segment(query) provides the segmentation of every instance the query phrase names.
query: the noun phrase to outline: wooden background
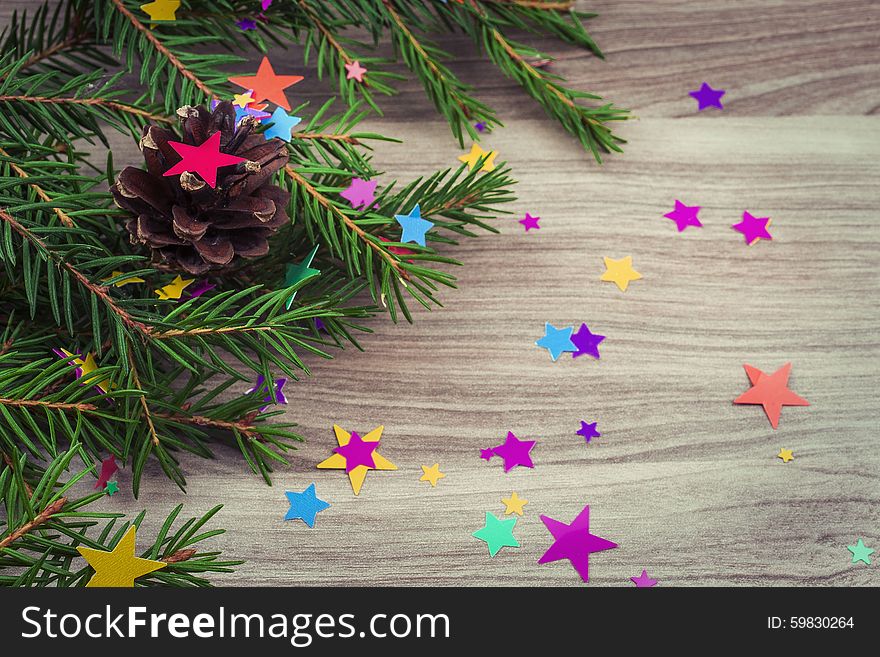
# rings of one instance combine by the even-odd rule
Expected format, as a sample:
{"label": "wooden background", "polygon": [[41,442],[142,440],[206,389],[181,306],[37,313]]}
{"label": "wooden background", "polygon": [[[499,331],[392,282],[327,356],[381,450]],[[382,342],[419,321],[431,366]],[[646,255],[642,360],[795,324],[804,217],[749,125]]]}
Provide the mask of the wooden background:
{"label": "wooden background", "polygon": [[[268,487],[249,473],[234,450],[220,447],[213,462],[185,457],[189,494],[182,494],[154,467],[138,500],[131,499],[124,470],[121,493],[105,502],[106,508],[133,512],[145,506],[154,522],[181,500],[195,513],[224,502],[218,522],[230,531],[213,544],[248,562],[217,584],[575,585],[580,581],[567,563],[535,564],[551,541],[538,516],[543,513],[568,522],[588,503],[594,532],[621,545],[591,558],[591,586],[626,585],[645,568],[664,585],[878,585],[878,566],[852,565],[846,547],[859,537],[880,550],[880,478],[878,474],[878,280],[880,145],[880,10],[872,0],[598,1],[578,5],[601,14],[589,27],[608,57],[605,63],[554,41],[529,40],[560,58],[555,68],[576,86],[604,94],[640,117],[619,128],[630,144],[600,168],[527,97],[459,38],[442,42],[459,57],[453,67],[479,88],[479,97],[498,108],[506,126],[483,140],[514,167],[519,200],[498,223],[502,234],[470,240],[452,251],[467,265],[460,269],[460,290],[443,293],[444,310],[419,313],[413,327],[376,319],[364,353],[345,351],[331,362],[311,361],[314,377],[288,388],[289,412],[309,441]],[[405,141],[376,148],[383,180],[406,179],[454,164],[460,150],[416,83],[409,83],[370,127]],[[384,423],[382,451],[400,470],[369,473],[360,497],[354,497],[344,472],[314,469],[334,448],[332,424],[363,432]],[[743,362],[771,371],[792,361],[791,388],[812,402],[811,408],[784,408],[779,430],[773,431],[760,408],[730,403],[748,387]],[[555,364],[535,344],[546,320],[560,326],[584,322],[606,337],[601,360],[563,358]],[[530,500],[515,532],[522,545],[489,559],[485,545],[470,536],[513,490]],[[508,430],[537,442],[534,467],[504,474],[498,461],[480,461],[478,449],[500,442]],[[301,490],[312,481],[331,506],[310,530],[299,522],[284,522],[286,490]],[[599,279],[603,256],[631,256],[644,278],[624,293]],[[746,211],[772,218],[773,241],[749,247],[729,228]],[[680,233],[663,216],[677,199],[702,206],[703,228]],[[697,113],[688,92],[704,81],[727,90],[724,110]],[[311,76],[293,91],[297,98],[323,99],[328,90]],[[438,462],[447,475],[434,490],[419,480],[422,466]],[[598,422],[602,436],[587,447],[575,433],[581,419]],[[300,71],[299,54],[275,53],[272,61],[281,73]],[[525,234],[516,220],[526,211],[542,216],[541,229]],[[119,141],[117,163],[136,162],[136,151]],[[794,450],[795,460],[785,465],[775,455],[782,446]],[[0,6],[3,21],[25,0],[12,0]]]}

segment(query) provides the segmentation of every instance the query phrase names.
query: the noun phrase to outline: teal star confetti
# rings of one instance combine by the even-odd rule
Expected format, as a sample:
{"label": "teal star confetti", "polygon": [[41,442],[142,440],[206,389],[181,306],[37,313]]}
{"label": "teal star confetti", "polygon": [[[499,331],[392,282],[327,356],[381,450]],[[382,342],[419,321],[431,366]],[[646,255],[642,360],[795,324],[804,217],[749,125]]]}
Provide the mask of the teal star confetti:
{"label": "teal star confetti", "polygon": [[119,491],[118,483],[115,481],[109,481],[105,487],[105,491],[108,496],[112,496]]}
{"label": "teal star confetti", "polygon": [[[289,287],[297,284],[307,279],[320,274],[320,270],[312,268],[310,266],[320,245],[316,245],[313,249],[300,263],[287,265],[285,277],[285,286]],[[289,310],[296,296],[297,291],[294,291],[286,303],[286,308]]]}
{"label": "teal star confetti", "polygon": [[435,225],[431,222],[421,218],[420,209],[420,205],[416,204],[412,211],[407,215],[395,215],[395,218],[403,230],[400,240],[401,243],[413,242],[423,247],[426,246],[425,237],[426,233]]}
{"label": "teal star confetti", "polygon": [[503,547],[520,547],[520,545],[513,535],[513,530],[517,522],[517,518],[504,519],[500,519],[489,512],[485,513],[485,523],[484,527],[471,534],[476,538],[487,543],[490,557],[494,557]]}
{"label": "teal star confetti", "polygon": [[301,519],[308,527],[313,528],[315,523],[317,513],[318,513],[332,506],[325,501],[318,498],[316,494],[316,486],[313,482],[303,491],[299,493],[295,492],[284,492],[290,504],[290,508],[283,520]]}
{"label": "teal star confetti", "polygon": [[866,546],[861,538],[859,538],[856,545],[848,546],[846,547],[852,554],[852,559],[851,563],[856,563],[861,561],[868,565],[871,565],[870,555],[874,553],[876,550]]}
{"label": "teal star confetti", "polygon": [[569,327],[561,329],[555,327],[547,321],[545,324],[545,335],[535,343],[538,347],[546,348],[550,354],[553,361],[556,361],[563,352],[573,352],[578,349],[571,339],[573,328]]}

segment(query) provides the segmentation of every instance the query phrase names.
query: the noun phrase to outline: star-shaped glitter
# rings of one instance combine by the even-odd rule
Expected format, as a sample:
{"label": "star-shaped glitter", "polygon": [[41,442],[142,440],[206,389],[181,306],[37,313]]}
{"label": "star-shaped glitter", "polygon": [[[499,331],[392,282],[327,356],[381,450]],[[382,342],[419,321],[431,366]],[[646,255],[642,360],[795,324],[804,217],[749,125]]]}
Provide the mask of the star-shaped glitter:
{"label": "star-shaped glitter", "polygon": [[111,552],[80,546],[76,548],[81,555],[95,571],[85,587],[133,587],[135,579],[167,566],[164,562],[135,557],[136,527],[132,524]]}
{"label": "star-shaped glitter", "polygon": [[523,516],[523,507],[530,502],[526,499],[520,498],[514,490],[509,498],[502,498],[502,502],[505,506],[504,516],[514,513],[520,516]]}
{"label": "star-shaped glitter", "polygon": [[480,458],[484,460],[489,461],[493,458],[494,454],[493,448],[485,448],[480,450]]}
{"label": "star-shaped glitter", "polygon": [[375,202],[375,192],[378,182],[377,180],[369,181],[353,176],[348,187],[340,193],[341,197],[347,199],[353,208],[358,209],[372,207]]}
{"label": "star-shaped glitter", "polygon": [[577,348],[571,339],[573,329],[570,327],[560,329],[545,321],[545,335],[534,343],[539,347],[546,348],[554,362],[565,352],[574,352]]}
{"label": "star-shaped glitter", "polygon": [[689,95],[698,101],[698,112],[710,107],[715,107],[719,109],[724,109],[720,99],[726,92],[722,89],[714,89],[704,81],[699,90],[690,91]]}
{"label": "star-shaped glitter", "polygon": [[340,446],[332,450],[346,459],[345,467],[348,474],[358,466],[364,466],[370,469],[375,469],[375,463],[373,457],[373,453],[380,445],[380,441],[370,442],[364,442],[356,432],[351,432],[350,439],[345,445]]}
{"label": "star-shaped glitter", "polygon": [[[366,465],[359,465],[349,471],[347,467],[347,459],[343,454],[335,453],[316,466],[321,469],[345,469],[347,473],[355,495],[358,496],[369,470],[397,470],[396,466],[374,450],[371,455],[374,464],[372,468]],[[346,447],[356,434],[350,434],[337,425],[333,426],[339,447]],[[379,443],[384,427],[380,426],[368,433],[362,438],[358,435],[358,440],[367,443]]]}
{"label": "star-shaped glitter", "polygon": [[630,282],[641,279],[643,276],[632,267],[632,256],[628,256],[617,260],[607,257],[603,257],[606,270],[599,279],[606,282],[614,282],[621,291],[626,291]]}
{"label": "star-shaped glitter", "polygon": [[809,402],[796,394],[788,388],[788,382],[791,370],[791,363],[786,363],[772,374],[768,375],[756,368],[745,363],[744,367],[752,387],[734,400],[735,404],[761,404],[774,430],[778,427],[782,407],[786,405],[801,406],[810,406]]}
{"label": "star-shaped glitter", "polygon": [[167,176],[178,175],[187,171],[197,173],[212,189],[216,187],[218,169],[247,161],[246,158],[220,152],[220,141],[221,133],[215,132],[199,146],[194,146],[179,142],[167,141],[182,159],[175,164],[162,175]]}
{"label": "star-shaped glitter", "polygon": [[505,442],[493,448],[493,454],[499,456],[503,460],[505,472],[509,472],[513,468],[517,466],[532,468],[534,467],[530,454],[537,441],[523,441],[518,439],[512,432],[508,432]]}
{"label": "star-shaped glitter", "polygon": [[273,1],[274,0],[261,0],[261,7],[263,11],[267,10],[271,5]]}
{"label": "star-shaped glitter", "polygon": [[667,213],[663,216],[674,221],[679,232],[683,231],[688,227],[703,227],[698,217],[701,206],[688,206],[676,199],[674,202],[675,206],[673,210]]}
{"label": "star-shaped glitter", "polygon": [[243,18],[234,23],[243,31],[247,31],[256,30],[257,26],[256,22],[252,19],[248,18]]}
{"label": "star-shaped glitter", "polygon": [[597,422],[589,423],[581,420],[581,427],[575,434],[582,436],[586,443],[590,443],[592,437],[599,437],[602,435],[596,430]]}
{"label": "star-shaped glitter", "polygon": [[332,506],[325,501],[318,498],[316,494],[316,487],[315,483],[311,483],[303,492],[294,492],[286,491],[285,494],[289,502],[290,507],[283,520],[301,519],[309,528],[314,528],[317,513],[318,513]]}
{"label": "star-shaped glitter", "polygon": [[852,558],[851,563],[856,563],[861,561],[868,565],[871,565],[870,555],[877,551],[866,546],[861,538],[859,538],[856,545],[848,546],[846,547],[852,554]]}
{"label": "star-shaped glitter", "polygon": [[[320,275],[321,271],[310,266],[320,245],[315,245],[311,252],[299,263],[287,265],[285,275],[284,287],[291,287],[314,276]],[[290,309],[298,291],[299,290],[295,290],[288,299],[286,303],[286,309]]]}
{"label": "star-shaped glitter", "polygon": [[395,215],[395,219],[402,228],[402,235],[399,242],[403,243],[412,242],[424,247],[426,246],[426,233],[435,225],[431,222],[421,218],[420,205],[417,203],[408,215]]}
{"label": "star-shaped glitter", "polygon": [[540,229],[538,222],[542,219],[538,216],[532,216],[526,211],[525,218],[517,221],[524,226],[526,233],[531,229]]}
{"label": "star-shaped glitter", "polygon": [[762,239],[768,240],[772,240],[772,236],[767,229],[772,220],[768,217],[755,217],[746,210],[743,214],[743,219],[738,223],[730,226],[735,230],[743,234],[746,243],[750,246]]}
{"label": "star-shaped glitter", "polygon": [[[129,284],[138,283],[144,283],[145,279],[136,276],[132,276],[121,279],[113,284],[114,287],[122,287]],[[113,270],[108,278],[101,279],[103,283],[123,275],[125,272]]]}
{"label": "star-shaped glitter", "polygon": [[488,125],[484,122],[475,122],[474,127],[477,131],[482,133],[486,130],[487,126]]}
{"label": "star-shaped glitter", "polygon": [[441,472],[439,468],[439,463],[436,463],[432,466],[428,466],[422,465],[423,474],[418,481],[426,481],[430,483],[432,487],[436,487],[439,480],[446,477],[446,474]]}
{"label": "star-shaped glitter", "polygon": [[476,144],[472,144],[470,153],[458,157],[458,160],[466,164],[471,171],[481,158],[485,158],[483,162],[480,170],[486,172],[492,172],[495,168],[494,160],[497,155],[497,151],[486,151]]}
{"label": "star-shaped glitter", "polygon": [[261,373],[258,377],[254,386],[246,391],[245,394],[251,394],[257,392],[261,392],[265,391],[266,395],[263,399],[267,404],[259,408],[259,412],[264,412],[272,403],[277,404],[282,404],[286,405],[288,402],[283,392],[283,388],[287,380],[286,378],[281,378],[274,380],[274,398],[266,383],[265,377]]}
{"label": "star-shaped glitter", "polygon": [[155,1],[139,6],[143,11],[150,16],[150,21],[172,21],[176,20],[176,12],[181,3],[180,0],[153,0]]}
{"label": "star-shaped glitter", "polygon": [[106,485],[104,489],[108,496],[112,496],[119,491],[118,482],[114,481],[109,481]]}
{"label": "star-shaped glitter", "polygon": [[243,93],[239,94],[234,94],[232,102],[233,106],[242,108],[246,108],[255,102],[252,90],[247,90]]}
{"label": "star-shaped glitter", "polygon": [[184,289],[189,285],[195,281],[195,279],[182,279],[180,275],[177,275],[171,283],[160,288],[154,291],[160,300],[176,300],[180,299]]}
{"label": "star-shaped glitter", "polygon": [[788,449],[781,448],[776,457],[780,458],[785,464],[794,459],[792,450]]}
{"label": "star-shaped glitter", "polygon": [[503,547],[520,547],[520,545],[513,535],[513,530],[517,522],[517,518],[501,519],[486,511],[484,527],[471,534],[476,538],[486,543],[488,547],[490,557],[494,557]]}
{"label": "star-shaped glitter", "polygon": [[658,580],[650,578],[644,568],[641,575],[637,577],[631,577],[630,580],[635,584],[637,588],[641,588],[652,587],[657,584]]}
{"label": "star-shaped glitter", "polygon": [[116,463],[113,455],[111,455],[102,460],[99,477],[94,486],[95,490],[100,490],[105,488],[110,478],[118,471],[118,467]]}
{"label": "star-shaped glitter", "polygon": [[292,134],[292,130],[303,120],[299,117],[289,115],[282,107],[277,107],[272,114],[268,121],[273,124],[264,132],[264,136],[268,139],[276,137],[285,141],[289,142]]}
{"label": "star-shaped glitter", "polygon": [[596,359],[600,359],[600,354],[598,348],[599,344],[605,339],[605,336],[592,333],[584,322],[577,330],[571,334],[571,342],[575,345],[576,349],[572,354],[573,359],[586,354]]}
{"label": "star-shaped glitter", "polygon": [[590,533],[589,508],[587,504],[573,522],[569,525],[544,515],[540,516],[542,521],[553,536],[554,542],[537,563],[542,564],[567,559],[585,582],[589,582],[589,555],[594,552],[617,548],[617,543],[601,538]]}
{"label": "star-shaped glitter", "polygon": [[358,60],[353,62],[347,63],[344,66],[346,73],[346,79],[350,80],[354,79],[361,83],[364,83],[364,75],[368,72],[366,68],[362,66]]}
{"label": "star-shaped glitter", "polygon": [[256,74],[254,75],[229,77],[229,81],[240,87],[253,90],[256,102],[267,100],[289,111],[291,107],[284,90],[304,79],[303,76],[293,75],[276,75],[268,57],[264,56]]}

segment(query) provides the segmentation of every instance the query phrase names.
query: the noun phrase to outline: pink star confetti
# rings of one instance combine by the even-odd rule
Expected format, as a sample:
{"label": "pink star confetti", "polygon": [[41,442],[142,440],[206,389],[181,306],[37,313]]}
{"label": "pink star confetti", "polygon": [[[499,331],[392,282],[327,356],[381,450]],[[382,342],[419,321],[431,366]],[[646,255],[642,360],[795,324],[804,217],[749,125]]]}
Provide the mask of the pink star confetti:
{"label": "pink star confetti", "polygon": [[689,226],[702,227],[702,224],[697,216],[701,208],[700,206],[688,206],[676,199],[674,210],[662,216],[675,221],[679,233],[683,231]]}
{"label": "pink star confetti", "polygon": [[346,199],[354,209],[362,209],[373,205],[375,201],[375,192],[378,182],[377,180],[369,181],[355,177],[353,177],[348,187],[340,193],[341,197]]}
{"label": "pink star confetti", "polygon": [[658,580],[650,578],[644,568],[641,575],[637,577],[631,577],[630,580],[639,588],[643,588],[652,587],[657,584]]}
{"label": "pink star confetti", "polygon": [[197,173],[212,188],[216,187],[218,169],[244,162],[246,158],[220,152],[220,139],[221,135],[218,130],[198,146],[172,141],[167,142],[176,152],[182,158],[162,175],[167,176],[178,175],[187,171]]}
{"label": "pink star confetti", "polygon": [[365,67],[361,66],[358,60],[350,63],[346,63],[344,66],[347,72],[346,79],[354,79],[361,83],[365,82],[363,78],[368,71]]}
{"label": "pink star confetti", "polygon": [[525,229],[525,232],[527,232],[531,229],[540,229],[540,226],[538,224],[541,218],[538,216],[532,216],[527,212],[524,219],[519,220],[519,223],[523,225]]}
{"label": "pink star confetti", "polygon": [[494,451],[493,448],[485,448],[480,450],[480,458],[487,461],[491,461],[494,455]]}
{"label": "pink star confetti", "polygon": [[762,239],[772,240],[772,236],[767,229],[771,222],[770,217],[755,217],[745,210],[742,221],[731,226],[735,230],[743,234],[746,244],[750,246]]}

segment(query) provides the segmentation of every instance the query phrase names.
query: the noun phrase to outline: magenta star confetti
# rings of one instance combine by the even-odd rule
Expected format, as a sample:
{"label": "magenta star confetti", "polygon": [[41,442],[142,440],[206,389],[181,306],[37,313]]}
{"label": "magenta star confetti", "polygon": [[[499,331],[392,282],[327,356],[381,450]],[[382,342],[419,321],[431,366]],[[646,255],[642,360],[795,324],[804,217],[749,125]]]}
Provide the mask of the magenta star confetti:
{"label": "magenta star confetti", "polygon": [[99,477],[94,487],[97,490],[104,489],[111,477],[118,471],[118,467],[112,454],[102,461]]}
{"label": "magenta star confetti", "polygon": [[592,333],[585,323],[582,323],[579,329],[571,335],[571,342],[576,346],[576,351],[572,352],[572,357],[575,358],[586,354],[591,356],[595,359],[600,359],[600,354],[598,348],[599,344],[604,340],[606,336],[595,334]]}
{"label": "magenta star confetti", "polygon": [[532,216],[527,212],[524,219],[519,220],[519,223],[523,225],[525,229],[525,232],[527,232],[531,229],[540,229],[540,226],[538,224],[541,218],[538,216]]}
{"label": "magenta star confetti", "polygon": [[380,442],[365,442],[356,432],[352,432],[349,442],[345,445],[335,448],[334,452],[339,454],[346,459],[345,472],[350,472],[355,468],[361,465],[371,469],[375,469],[375,463],[373,457],[373,452],[380,446]]}
{"label": "magenta star confetti", "polygon": [[720,99],[726,92],[722,89],[714,89],[705,82],[703,82],[699,90],[689,92],[689,95],[698,101],[698,112],[710,107],[715,107],[719,109],[724,109]]}
{"label": "magenta star confetti", "polygon": [[340,196],[348,200],[353,208],[358,209],[362,209],[373,205],[375,201],[375,191],[378,181],[368,181],[355,177],[352,178],[348,188],[341,192]]}
{"label": "magenta star confetti", "polygon": [[584,438],[586,443],[590,443],[592,437],[599,437],[602,435],[596,430],[597,422],[589,423],[585,421],[581,421],[581,428],[576,433]]}
{"label": "magenta star confetti", "polygon": [[276,404],[288,404],[287,400],[283,392],[283,388],[286,382],[287,378],[279,378],[274,381],[275,387],[275,393],[274,398],[266,385],[266,381],[264,375],[259,375],[255,385],[251,389],[247,390],[245,394],[250,394],[256,392],[266,391],[266,396],[262,399],[269,403],[259,408],[259,412],[264,412],[273,401]]}
{"label": "magenta star confetti", "polygon": [[[415,252],[405,247],[393,246],[387,246],[388,251],[397,255],[411,255]],[[391,242],[391,240],[383,236],[379,236],[379,239],[384,242]],[[412,259],[407,259],[407,262],[411,264],[414,262]]]}
{"label": "magenta star confetti", "polygon": [[234,23],[243,31],[247,31],[256,30],[257,26],[255,20],[248,18],[243,18]]}
{"label": "magenta star confetti", "polygon": [[772,240],[772,237],[767,228],[771,222],[770,217],[755,217],[745,210],[742,221],[731,226],[735,230],[743,234],[747,245],[753,244],[761,239]]}
{"label": "magenta star confetti", "polygon": [[[190,298],[196,298],[215,288],[217,286],[206,280],[204,280],[199,282],[196,286],[187,289],[185,292]],[[182,297],[181,299],[178,301],[182,301]]]}
{"label": "magenta star confetti", "polygon": [[585,505],[581,512],[570,525],[564,523],[544,515],[539,517],[553,536],[554,542],[537,563],[542,564],[567,559],[585,582],[589,582],[589,555],[594,552],[602,551],[619,547],[616,543],[594,535],[590,533],[589,506]]}
{"label": "magenta star confetti", "polygon": [[493,448],[492,447],[493,454],[501,457],[504,462],[504,471],[508,472],[514,467],[519,466],[533,468],[534,466],[530,454],[537,441],[520,441],[512,432],[508,432],[505,442]]}
{"label": "magenta star confetti", "polygon": [[644,568],[641,575],[637,577],[631,577],[630,580],[639,588],[653,587],[657,584],[658,580],[650,578]]}
{"label": "magenta star confetti", "polygon": [[676,199],[674,202],[675,206],[674,210],[662,216],[673,220],[676,224],[678,232],[683,232],[688,226],[702,227],[702,224],[697,216],[702,206],[688,206]]}
{"label": "magenta star confetti", "polygon": [[494,455],[494,451],[493,448],[487,448],[483,449],[480,449],[480,458],[487,461],[491,461]]}
{"label": "magenta star confetti", "polygon": [[261,6],[263,11],[267,10],[271,5],[273,1],[274,0],[261,0]]}

